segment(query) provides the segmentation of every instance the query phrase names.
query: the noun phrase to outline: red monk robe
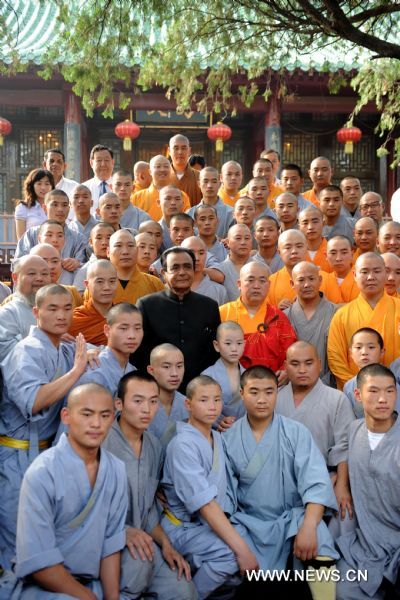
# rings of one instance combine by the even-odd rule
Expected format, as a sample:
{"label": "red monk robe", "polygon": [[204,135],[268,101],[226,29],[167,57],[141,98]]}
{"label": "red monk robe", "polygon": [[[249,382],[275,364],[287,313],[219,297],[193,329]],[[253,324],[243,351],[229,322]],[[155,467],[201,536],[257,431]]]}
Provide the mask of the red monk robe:
{"label": "red monk robe", "polygon": [[76,336],[80,333],[84,335],[86,342],[93,344],[97,346],[107,344],[107,338],[104,333],[104,326],[106,322],[106,318],[96,309],[91,298],[89,300],[85,301],[83,305],[74,309],[72,323],[69,332],[71,335]]}

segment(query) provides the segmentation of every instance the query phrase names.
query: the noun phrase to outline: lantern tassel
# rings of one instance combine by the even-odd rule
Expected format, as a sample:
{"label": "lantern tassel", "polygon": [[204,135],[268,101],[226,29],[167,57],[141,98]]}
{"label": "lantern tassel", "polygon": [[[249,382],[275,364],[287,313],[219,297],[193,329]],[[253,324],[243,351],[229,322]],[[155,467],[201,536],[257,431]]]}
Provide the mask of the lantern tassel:
{"label": "lantern tassel", "polygon": [[351,141],[347,141],[345,144],[344,153],[347,154],[353,154],[353,142]]}
{"label": "lantern tassel", "polygon": [[0,134],[0,146],[3,146],[4,140],[4,136]]}
{"label": "lantern tassel", "polygon": [[218,152],[222,152],[223,150],[223,140],[221,139],[217,139],[216,142],[216,151]]}
{"label": "lantern tassel", "polygon": [[132,143],[131,138],[127,137],[126,136],[123,140],[123,150],[126,151],[131,151],[132,149]]}

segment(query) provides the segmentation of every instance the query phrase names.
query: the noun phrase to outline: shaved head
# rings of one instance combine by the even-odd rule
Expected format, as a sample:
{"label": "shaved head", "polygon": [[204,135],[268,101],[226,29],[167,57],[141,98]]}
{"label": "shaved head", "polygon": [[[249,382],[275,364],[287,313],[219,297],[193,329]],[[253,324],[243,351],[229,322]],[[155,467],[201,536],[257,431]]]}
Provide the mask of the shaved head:
{"label": "shaved head", "polygon": [[190,144],[189,139],[185,136],[181,134],[178,134],[169,139],[169,145],[171,149],[175,144],[183,144],[189,146],[190,146]]}
{"label": "shaved head", "polygon": [[30,266],[41,267],[47,267],[47,265],[43,259],[39,256],[26,255],[16,259],[15,258],[12,264],[12,268],[13,274],[17,275],[21,273],[23,270],[27,270]]}
{"label": "shaved head", "polygon": [[264,274],[268,278],[270,277],[271,271],[267,264],[257,261],[253,261],[244,265],[240,270],[240,279],[244,280],[246,276],[254,274]]}
{"label": "shaved head", "polygon": [[154,365],[157,361],[165,357],[165,355],[169,353],[176,352],[181,355],[183,361],[183,354],[179,348],[170,343],[164,343],[159,345],[152,349],[149,360],[150,365]]}
{"label": "shaved head", "polygon": [[108,398],[111,409],[114,411],[113,400],[111,393],[107,389],[100,385],[96,383],[86,383],[73,388],[68,397],[67,404],[68,409],[76,408],[78,406],[85,406],[85,399],[89,396],[94,396],[92,395],[101,396],[104,398]]}
{"label": "shaved head", "polygon": [[360,255],[356,261],[355,266],[356,271],[359,271],[363,266],[366,262],[372,260],[384,267],[384,262],[383,258],[379,255],[373,252],[367,252],[361,255]]}
{"label": "shaved head", "polygon": [[48,260],[54,257],[60,258],[60,254],[59,250],[55,248],[51,245],[47,243],[42,243],[35,246],[30,250],[29,255],[33,255],[38,256],[46,260]]}
{"label": "shaved head", "polygon": [[292,229],[291,229],[282,233],[279,237],[278,242],[278,246],[280,247],[284,245],[288,240],[295,240],[303,242],[305,246],[306,244],[306,238],[302,232],[298,230]]}
{"label": "shaved head", "polygon": [[100,208],[105,205],[108,201],[120,201],[118,195],[112,192],[106,192],[106,193],[100,196],[98,204],[99,208]]}
{"label": "shaved head", "polygon": [[297,352],[301,352],[302,354],[304,351],[311,352],[318,360],[318,356],[316,348],[311,344],[305,341],[300,340],[295,342],[287,349],[286,356],[288,358]]}
{"label": "shaved head", "polygon": [[136,162],[133,169],[134,175],[136,178],[139,173],[150,171],[149,170],[149,163],[148,163],[144,161],[140,161]]}
{"label": "shaved head", "polygon": [[103,259],[99,259],[95,261],[90,263],[89,264],[87,270],[87,278],[88,280],[94,277],[96,277],[101,270],[104,269],[117,276],[117,272],[113,264],[109,260]]}
{"label": "shaved head", "polygon": [[127,229],[120,229],[112,234],[110,238],[110,247],[114,245],[121,239],[125,238],[129,238],[133,240],[134,244],[135,242],[135,236]]}
{"label": "shaved head", "polygon": [[302,210],[299,214],[299,222],[304,218],[308,216],[310,216],[317,215],[322,221],[324,216],[322,212],[318,207],[314,206],[307,206],[306,208]]}
{"label": "shaved head", "polygon": [[301,274],[306,273],[312,273],[318,275],[320,270],[319,266],[318,266],[313,263],[305,261],[302,261],[293,267],[292,274],[292,279],[293,279]]}
{"label": "shaved head", "polygon": [[221,169],[221,173],[232,167],[233,167],[242,171],[242,167],[241,166],[238,162],[234,161],[227,161],[227,162],[223,164]]}

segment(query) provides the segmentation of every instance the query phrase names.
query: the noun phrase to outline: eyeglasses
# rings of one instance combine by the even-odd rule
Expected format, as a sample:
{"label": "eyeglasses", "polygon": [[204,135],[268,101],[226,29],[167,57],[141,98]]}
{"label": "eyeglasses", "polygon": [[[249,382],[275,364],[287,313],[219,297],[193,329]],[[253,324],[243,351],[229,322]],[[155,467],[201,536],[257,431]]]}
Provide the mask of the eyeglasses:
{"label": "eyeglasses", "polygon": [[376,208],[377,208],[382,205],[380,201],[376,201],[376,202],[370,204],[366,204],[360,205],[360,211]]}

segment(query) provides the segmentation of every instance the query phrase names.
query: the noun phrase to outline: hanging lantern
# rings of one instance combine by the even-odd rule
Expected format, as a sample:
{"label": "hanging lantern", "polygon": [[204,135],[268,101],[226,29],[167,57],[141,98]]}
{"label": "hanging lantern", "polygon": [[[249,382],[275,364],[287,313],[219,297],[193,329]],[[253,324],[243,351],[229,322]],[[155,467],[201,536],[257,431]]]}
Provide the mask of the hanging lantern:
{"label": "hanging lantern", "polygon": [[232,132],[231,128],[221,122],[219,122],[213,125],[207,129],[207,135],[209,139],[216,142],[216,152],[222,152],[223,148],[223,143],[231,138]]}
{"label": "hanging lantern", "polygon": [[338,141],[345,144],[344,152],[347,154],[353,154],[353,143],[359,142],[361,140],[362,134],[361,130],[356,127],[343,127],[337,132],[336,136]]}
{"label": "hanging lantern", "polygon": [[0,117],[0,146],[3,146],[4,140],[4,136],[8,135],[11,133],[12,129],[12,125],[7,119]]}
{"label": "hanging lantern", "polygon": [[123,139],[123,149],[126,151],[131,151],[132,147],[132,140],[136,139],[140,134],[141,130],[139,126],[134,122],[128,119],[118,124],[115,128],[115,133],[118,137]]}

